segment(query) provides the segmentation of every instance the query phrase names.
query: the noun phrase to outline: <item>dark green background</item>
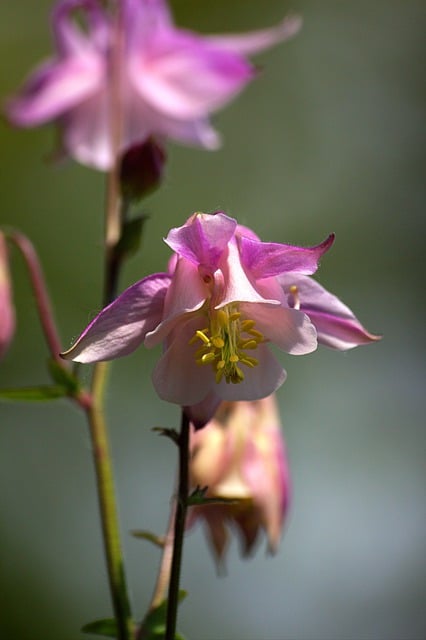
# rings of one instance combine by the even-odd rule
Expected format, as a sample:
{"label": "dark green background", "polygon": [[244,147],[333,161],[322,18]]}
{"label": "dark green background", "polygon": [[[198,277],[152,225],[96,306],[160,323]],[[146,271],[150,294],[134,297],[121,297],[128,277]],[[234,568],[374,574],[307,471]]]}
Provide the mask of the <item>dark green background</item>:
{"label": "dark green background", "polygon": [[[418,639],[425,637],[425,580],[424,269],[424,43],[426,4],[421,0],[265,0],[218,0],[211,2],[177,0],[174,5],[177,22],[203,32],[238,31],[272,25],[289,9],[303,13],[304,29],[296,39],[256,58],[264,73],[228,108],[214,119],[226,142],[222,151],[211,153],[171,145],[165,187],[145,204],[150,216],[143,252],[125,268],[122,287],[153,271],[162,270],[170,252],[160,239],[195,210],[211,211],[220,208],[256,230],[263,239],[309,245],[336,231],[336,244],[322,262],[318,279],[347,302],[371,331],[385,334],[381,343],[344,354],[323,350],[302,358],[280,355],[289,375],[279,395],[293,478],[293,503],[279,555],[271,560],[260,548],[252,561],[240,561],[235,543],[229,552],[227,577],[217,577],[201,530],[187,537],[182,584],[191,594],[181,608],[180,627],[192,640],[385,640]],[[11,640],[78,640],[81,624],[110,614],[88,437],[83,417],[65,402],[43,406],[1,405],[0,410],[0,639]],[[69,162],[58,167],[45,162],[53,143],[52,128],[18,132],[0,123],[0,221],[20,228],[33,239],[43,262],[65,347],[100,307],[103,176]],[[142,526],[162,533],[166,525],[175,465],[173,446],[150,432],[151,425],[177,425],[179,409],[156,400],[148,375],[159,353],[141,351],[115,364],[107,400],[129,576],[136,611],[140,616],[150,597],[159,552],[126,533]],[[0,6],[0,95],[11,94],[34,64],[50,52],[47,24],[50,1],[22,0]],[[48,380],[44,364],[47,355],[24,269],[18,255],[12,257],[18,323],[16,339],[0,368],[1,386],[33,384]]]}

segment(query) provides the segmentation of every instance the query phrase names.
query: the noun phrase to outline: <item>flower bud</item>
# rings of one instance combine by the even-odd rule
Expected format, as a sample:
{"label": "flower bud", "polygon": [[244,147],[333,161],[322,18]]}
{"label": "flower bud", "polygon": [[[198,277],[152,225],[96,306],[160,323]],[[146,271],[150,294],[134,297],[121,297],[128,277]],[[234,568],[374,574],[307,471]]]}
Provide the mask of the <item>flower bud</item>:
{"label": "flower bud", "polygon": [[6,241],[4,234],[0,232],[0,358],[2,358],[12,340],[15,328],[15,314],[12,299],[12,292],[11,283],[8,260],[8,251]]}
{"label": "flower bud", "polygon": [[206,524],[208,536],[214,552],[218,560],[222,559],[229,540],[228,525],[233,525],[239,534],[243,554],[248,555],[254,548],[261,530],[265,531],[270,552],[275,552],[278,546],[289,499],[289,474],[275,395],[256,401],[223,403],[213,419],[202,429],[191,433],[191,451],[190,474],[192,486],[207,487],[205,497],[230,500],[236,502],[209,504],[193,507],[189,519],[189,527],[197,520],[203,520]]}
{"label": "flower bud", "polygon": [[142,143],[134,145],[123,154],[120,169],[120,178],[122,193],[127,200],[136,201],[148,195],[160,186],[164,173],[164,167],[166,160],[166,153],[162,146],[152,136]]}

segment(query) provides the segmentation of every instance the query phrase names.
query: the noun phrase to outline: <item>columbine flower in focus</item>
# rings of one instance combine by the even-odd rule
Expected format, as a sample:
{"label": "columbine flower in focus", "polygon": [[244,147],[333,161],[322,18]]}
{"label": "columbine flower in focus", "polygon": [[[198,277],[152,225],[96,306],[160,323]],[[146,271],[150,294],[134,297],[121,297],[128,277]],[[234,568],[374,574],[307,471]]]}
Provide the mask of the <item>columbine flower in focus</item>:
{"label": "columbine flower in focus", "polygon": [[11,342],[14,334],[15,326],[15,315],[12,300],[12,295],[11,282],[8,261],[8,250],[4,234],[0,231],[0,358],[2,358]]}
{"label": "columbine flower in focus", "polygon": [[128,289],[97,316],[64,357],[80,362],[107,360],[129,354],[142,342],[149,347],[163,342],[164,352],[154,371],[153,382],[159,397],[191,409],[190,415],[194,422],[203,424],[212,417],[221,400],[252,400],[268,396],[284,382],[285,373],[267,346],[272,341],[286,352],[297,355],[309,353],[317,347],[316,330],[305,313],[289,306],[276,277],[284,272],[311,273],[316,270],[319,258],[331,245],[333,236],[312,249],[272,243],[262,243],[248,229],[238,226],[235,220],[220,212],[215,215],[195,213],[184,225],[169,232],[165,242],[176,252],[169,268],[173,271],[149,276]]}
{"label": "columbine flower in focus", "polygon": [[[288,18],[273,28],[240,35],[203,36],[175,27],[165,0],[120,0],[116,19],[107,11],[99,0],[61,0],[53,11],[53,27],[57,56],[41,66],[31,75],[18,96],[10,101],[7,109],[10,120],[19,126],[30,127],[54,121],[60,126],[66,151],[79,162],[105,171],[113,165],[111,122],[112,94],[118,91],[121,114],[121,151],[142,142],[152,135],[170,138],[179,142],[214,149],[220,145],[219,137],[209,122],[209,116],[235,97],[255,75],[255,70],[245,57],[263,50],[294,35],[300,28],[300,18]],[[85,29],[73,19],[73,12],[78,9],[87,24]],[[115,55],[118,59],[118,69],[111,69]]]}
{"label": "columbine flower in focus", "polygon": [[272,395],[259,401],[226,403],[221,405],[215,417],[202,429],[191,433],[190,479],[193,487],[208,487],[204,497],[234,500],[228,504],[215,503],[191,507],[188,523],[189,528],[197,521],[205,522],[209,539],[217,558],[222,559],[229,540],[228,525],[234,525],[240,535],[244,556],[252,551],[261,531],[264,530],[267,536],[269,551],[275,552],[279,544],[282,528],[289,503],[290,481],[285,449],[281,433],[279,414],[275,397]]}

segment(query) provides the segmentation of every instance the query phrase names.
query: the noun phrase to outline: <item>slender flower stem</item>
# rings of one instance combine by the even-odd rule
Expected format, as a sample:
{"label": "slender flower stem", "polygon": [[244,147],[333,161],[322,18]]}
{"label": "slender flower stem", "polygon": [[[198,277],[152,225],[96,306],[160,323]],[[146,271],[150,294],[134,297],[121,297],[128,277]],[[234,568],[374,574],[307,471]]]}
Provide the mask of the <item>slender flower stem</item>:
{"label": "slender flower stem", "polygon": [[176,505],[174,501],[170,514],[168,529],[165,537],[160,568],[150,605],[149,612],[160,606],[163,601],[165,600],[170,581],[171,569],[173,557],[174,536],[175,522]]}
{"label": "slender flower stem", "polygon": [[176,629],[177,611],[179,596],[179,587],[183,548],[189,486],[189,439],[190,427],[189,420],[184,411],[182,411],[181,428],[179,439],[179,478],[175,517],[172,564],[168,595],[166,633],[165,640],[174,640]]}
{"label": "slender flower stem", "polygon": [[6,237],[19,249],[25,261],[28,270],[42,328],[49,350],[53,359],[64,368],[68,368],[66,363],[60,358],[61,347],[61,343],[54,319],[53,312],[48,293],[42,268],[36,252],[33,245],[27,237],[18,231],[6,232]]}
{"label": "slender flower stem", "polygon": [[92,382],[92,402],[87,411],[91,434],[101,517],[110,588],[112,597],[114,610],[118,628],[119,640],[131,640],[134,636],[134,624],[132,619],[126,586],[118,520],[116,506],[112,467],[103,408],[103,403],[108,367],[106,363],[100,363],[95,367]]}

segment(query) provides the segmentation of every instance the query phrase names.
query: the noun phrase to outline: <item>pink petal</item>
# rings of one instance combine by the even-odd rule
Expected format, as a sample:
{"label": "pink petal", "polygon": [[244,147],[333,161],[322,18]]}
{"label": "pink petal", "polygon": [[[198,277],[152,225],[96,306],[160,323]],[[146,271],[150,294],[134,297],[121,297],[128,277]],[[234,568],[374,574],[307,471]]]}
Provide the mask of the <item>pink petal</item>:
{"label": "pink petal", "polygon": [[226,383],[225,378],[220,382],[214,390],[222,400],[236,401],[247,400],[255,400],[266,397],[272,393],[283,384],[286,378],[286,373],[266,345],[260,344],[257,349],[253,352],[253,356],[258,360],[259,364],[253,368],[248,368],[243,365],[241,367],[245,375],[244,380],[239,384]]}
{"label": "pink petal", "polygon": [[178,261],[166,295],[163,312],[162,321],[153,331],[146,336],[145,345],[149,348],[163,341],[185,314],[189,314],[201,308],[205,302],[208,295],[208,291],[206,286],[198,273],[198,269],[190,262],[181,258]]}
{"label": "pink petal", "polygon": [[247,317],[255,320],[257,329],[270,341],[274,343],[281,349],[293,355],[301,355],[310,353],[317,348],[317,337],[316,330],[306,314],[300,311],[293,309],[288,309],[281,306],[278,307],[259,304],[243,304],[241,309]]}
{"label": "pink petal", "polygon": [[99,61],[92,58],[75,58],[56,63],[48,62],[35,71],[23,88],[21,94],[10,100],[7,106],[7,112],[12,122],[20,126],[30,127],[44,123],[65,113],[96,92],[101,85],[103,78],[103,71]]}
{"label": "pink petal", "polygon": [[[197,365],[195,358],[195,352],[198,348],[197,344],[190,345],[189,341],[197,330],[202,328],[202,317],[192,316],[177,327],[173,333],[169,347],[158,362],[153,373],[153,383],[156,391],[163,400],[185,406],[195,405],[201,402],[209,393],[215,384],[214,374],[210,365]],[[205,418],[201,415],[201,420],[205,422],[212,416]]]}
{"label": "pink petal", "polygon": [[127,289],[114,301],[100,312],[84,331],[73,346],[61,356],[66,359],[87,363],[114,359],[132,353],[142,342],[147,332],[152,330],[158,323],[161,317],[166,292],[170,282],[170,277],[166,274],[155,274],[140,281]]}
{"label": "pink petal", "polygon": [[272,28],[249,32],[244,34],[237,34],[217,35],[207,36],[206,40],[216,47],[226,51],[244,55],[255,54],[271,47],[292,37],[298,33],[302,25],[302,20],[300,16],[289,16],[276,26]]}
{"label": "pink petal", "polygon": [[184,407],[185,412],[196,430],[201,429],[207,422],[213,418],[221,402],[221,400],[214,391],[211,391],[202,401],[192,405]]}
{"label": "pink petal", "polygon": [[319,342],[329,347],[340,350],[347,350],[362,344],[366,344],[380,340],[381,336],[371,334],[363,327],[350,308],[329,292],[313,279],[306,276],[287,274],[283,274],[278,280],[287,296],[292,296],[289,291],[291,286],[297,286],[297,297],[300,302],[300,310],[307,314],[316,328]]}
{"label": "pink petal", "polygon": [[322,255],[330,248],[334,241],[334,234],[330,234],[328,238],[320,244],[316,246],[307,248],[283,244],[273,243],[258,242],[242,235],[239,239],[241,258],[244,265],[256,279],[274,276],[290,271],[297,273],[308,274],[314,273],[318,267],[318,262]]}
{"label": "pink petal", "polygon": [[133,83],[145,100],[162,113],[183,120],[202,118],[221,107],[235,96],[253,76],[253,68],[239,56],[206,44],[203,38],[189,33],[170,29],[159,37],[148,43],[143,55],[132,55],[129,64],[129,70]]}
{"label": "pink petal", "polygon": [[172,250],[197,265],[202,265],[214,272],[217,268],[219,261],[235,231],[237,224],[235,220],[222,213],[213,214],[196,213],[182,226],[171,230],[165,240]]}
{"label": "pink petal", "polygon": [[[107,51],[108,41],[110,33],[110,26],[107,19],[107,15],[101,8],[98,0],[61,0],[52,11],[52,21],[55,38],[58,51],[63,56],[78,56],[96,48]],[[79,10],[81,14],[87,23],[87,33],[80,27],[73,17],[73,12]]]}

